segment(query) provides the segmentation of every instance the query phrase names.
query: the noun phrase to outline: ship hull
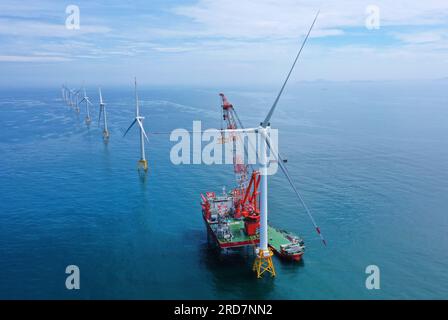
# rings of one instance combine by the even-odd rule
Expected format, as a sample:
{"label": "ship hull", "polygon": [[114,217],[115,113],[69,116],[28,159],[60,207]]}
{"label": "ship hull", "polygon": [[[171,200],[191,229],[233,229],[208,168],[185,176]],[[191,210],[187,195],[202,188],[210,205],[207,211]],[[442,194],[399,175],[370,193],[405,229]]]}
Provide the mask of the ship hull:
{"label": "ship hull", "polygon": [[271,226],[268,226],[268,243],[273,252],[282,259],[291,261],[295,261],[297,262],[301,260],[304,253],[304,248],[300,251],[290,252],[286,252],[282,250],[282,246],[289,244],[293,244],[291,238],[295,237],[293,234],[277,229]]}
{"label": "ship hull", "polygon": [[273,246],[269,245],[269,246],[275,254],[279,257],[284,260],[298,262],[302,260],[303,253],[295,254],[284,254],[277,250]]}

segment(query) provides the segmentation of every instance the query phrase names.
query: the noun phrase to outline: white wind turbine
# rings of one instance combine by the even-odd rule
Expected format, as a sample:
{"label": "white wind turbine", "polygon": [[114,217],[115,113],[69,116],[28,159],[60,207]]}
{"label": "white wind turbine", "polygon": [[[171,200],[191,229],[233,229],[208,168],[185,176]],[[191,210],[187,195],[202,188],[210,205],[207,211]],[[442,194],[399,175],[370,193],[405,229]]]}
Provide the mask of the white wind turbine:
{"label": "white wind turbine", "polygon": [[75,105],[76,98],[77,94],[75,90],[73,89],[69,89],[69,103],[68,101],[69,106],[74,107]]}
{"label": "white wind turbine", "polygon": [[144,117],[140,116],[139,103],[137,91],[137,82],[135,78],[135,99],[136,107],[135,118],[124,134],[123,137],[128,133],[133,126],[137,123],[140,129],[140,152],[141,154],[140,159],[138,162],[139,169],[141,168],[146,172],[148,168],[147,161],[145,155],[145,144],[144,140],[146,139],[149,143],[149,140],[146,133],[144,129],[143,123]]}
{"label": "white wind turbine", "polygon": [[75,91],[74,89],[70,91],[71,95],[70,106],[75,107],[76,109],[77,101],[77,91]]}
{"label": "white wind turbine", "polygon": [[79,105],[79,94],[81,90],[82,89],[78,89],[77,91],[72,90],[73,100],[71,104],[73,108],[74,106],[75,111],[78,113],[80,112]]}
{"label": "white wind turbine", "polygon": [[91,121],[90,112],[89,104],[91,106],[92,104],[86,94],[86,91],[84,87],[83,89],[84,93],[84,97],[83,98],[79,103],[81,103],[85,102],[86,108],[86,116],[85,121],[87,125],[90,125]]}
{"label": "white wind turbine", "polygon": [[68,88],[66,88],[66,102],[68,106],[72,106],[72,90]]}
{"label": "white wind turbine", "polygon": [[[319,11],[315,17],[311,26],[297,54],[290,70],[277,96],[266,117],[259,127],[255,128],[248,128],[244,129],[237,115],[236,117],[242,129],[236,130],[229,129],[223,131],[234,132],[256,132],[259,136],[259,150],[258,154],[259,160],[261,181],[260,182],[260,224],[259,235],[260,241],[256,251],[256,259],[253,267],[259,278],[266,271],[271,273],[272,276],[276,276],[272,260],[272,253],[268,246],[268,168],[267,153],[270,148],[271,152],[295,193],[299,202],[303,206],[313,225],[317,233],[325,246],[326,242],[310,211],[306,205],[301,195],[295,186],[282,158],[274,148],[270,139],[270,120],[275,110],[281,96],[295,66],[306,42],[317,19]],[[232,109],[233,113],[236,110]]]}
{"label": "white wind turbine", "polygon": [[71,102],[71,93],[69,88],[64,84],[62,87],[62,96],[65,103],[69,106],[70,106]]}
{"label": "white wind turbine", "polygon": [[65,103],[67,100],[66,94],[66,90],[65,85],[62,85],[61,92],[62,94],[62,98]]}
{"label": "white wind turbine", "polygon": [[99,105],[100,109],[99,112],[98,127],[100,124],[102,114],[103,116],[103,138],[105,142],[108,141],[109,137],[109,133],[107,124],[107,120],[106,105],[103,101],[102,96],[101,88],[99,88],[99,93],[100,101]]}

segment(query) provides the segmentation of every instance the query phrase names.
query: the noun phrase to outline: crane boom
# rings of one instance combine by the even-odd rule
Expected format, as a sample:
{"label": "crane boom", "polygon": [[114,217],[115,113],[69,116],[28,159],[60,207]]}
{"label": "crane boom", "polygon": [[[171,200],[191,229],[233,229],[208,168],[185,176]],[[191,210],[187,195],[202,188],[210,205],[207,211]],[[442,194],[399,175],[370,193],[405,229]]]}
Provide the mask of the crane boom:
{"label": "crane boom", "polygon": [[[235,132],[229,132],[230,139],[229,143],[232,143],[232,149],[233,159],[234,171],[238,185],[241,190],[245,189],[248,185],[249,177],[248,170],[249,172],[248,165],[244,161],[244,157],[240,154],[238,154],[237,144],[242,142],[242,146],[246,152],[244,141],[243,142]],[[237,119],[235,118],[233,110],[233,105],[229,102],[224,94],[220,92],[220,96],[222,101],[222,120],[226,122],[226,128],[230,130],[238,129]]]}

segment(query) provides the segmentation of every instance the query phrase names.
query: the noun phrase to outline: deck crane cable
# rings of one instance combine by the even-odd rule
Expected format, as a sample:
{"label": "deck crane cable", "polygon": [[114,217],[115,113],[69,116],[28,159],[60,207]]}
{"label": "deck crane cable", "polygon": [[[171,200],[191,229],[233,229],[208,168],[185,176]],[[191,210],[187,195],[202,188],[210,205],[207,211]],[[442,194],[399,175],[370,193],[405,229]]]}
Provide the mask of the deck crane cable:
{"label": "deck crane cable", "polygon": [[[238,125],[233,112],[233,105],[229,102],[224,94],[220,92],[219,96],[221,97],[222,105],[222,121],[225,121],[227,124],[227,129],[232,130],[229,141],[231,143],[233,159],[234,171],[237,182],[240,190],[246,189],[248,185],[249,181],[248,173],[249,169],[249,165],[245,163],[244,158],[247,153],[247,149],[245,146],[244,139],[241,139],[241,136],[237,135],[233,130],[238,129]],[[241,156],[237,146],[239,143],[243,148],[243,159],[241,159]],[[225,134],[222,131],[223,139]]]}
{"label": "deck crane cable", "polygon": [[[231,109],[231,110],[234,116],[234,117],[237,121],[240,128],[241,129],[245,130],[245,128],[239,118],[234,108]],[[243,141],[243,146],[245,154],[245,157],[248,158],[248,149],[245,143]],[[255,150],[250,140],[251,139],[248,139],[248,143],[251,148]],[[251,171],[254,171],[253,165],[249,163],[248,164],[249,168],[250,166]]]}
{"label": "deck crane cable", "polygon": [[[238,132],[236,133],[249,132],[255,132],[258,130],[255,128],[249,128],[245,129],[221,129],[223,130],[217,129],[208,129],[207,132],[211,132],[215,131],[221,133],[227,133],[225,132],[233,133]],[[156,132],[148,132],[148,134],[153,135],[169,135],[173,133],[171,132],[163,132],[160,131]],[[203,133],[206,131],[197,131],[189,130],[185,130],[183,131],[191,134],[196,133]]]}

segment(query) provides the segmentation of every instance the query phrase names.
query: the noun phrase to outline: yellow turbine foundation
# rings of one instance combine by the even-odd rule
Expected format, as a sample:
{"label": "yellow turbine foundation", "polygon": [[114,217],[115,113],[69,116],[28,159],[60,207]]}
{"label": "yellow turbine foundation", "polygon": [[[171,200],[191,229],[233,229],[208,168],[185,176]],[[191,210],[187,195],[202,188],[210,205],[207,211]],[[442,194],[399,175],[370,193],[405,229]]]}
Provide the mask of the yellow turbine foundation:
{"label": "yellow turbine foundation", "polygon": [[271,274],[271,278],[276,276],[274,265],[272,259],[273,253],[270,248],[268,251],[258,250],[258,252],[253,265],[253,271],[255,271],[257,275],[257,278],[262,278],[263,273],[267,272]]}
{"label": "yellow turbine foundation", "polygon": [[145,171],[149,170],[148,169],[148,165],[147,160],[139,160],[138,163],[138,167],[139,169],[143,169]]}

